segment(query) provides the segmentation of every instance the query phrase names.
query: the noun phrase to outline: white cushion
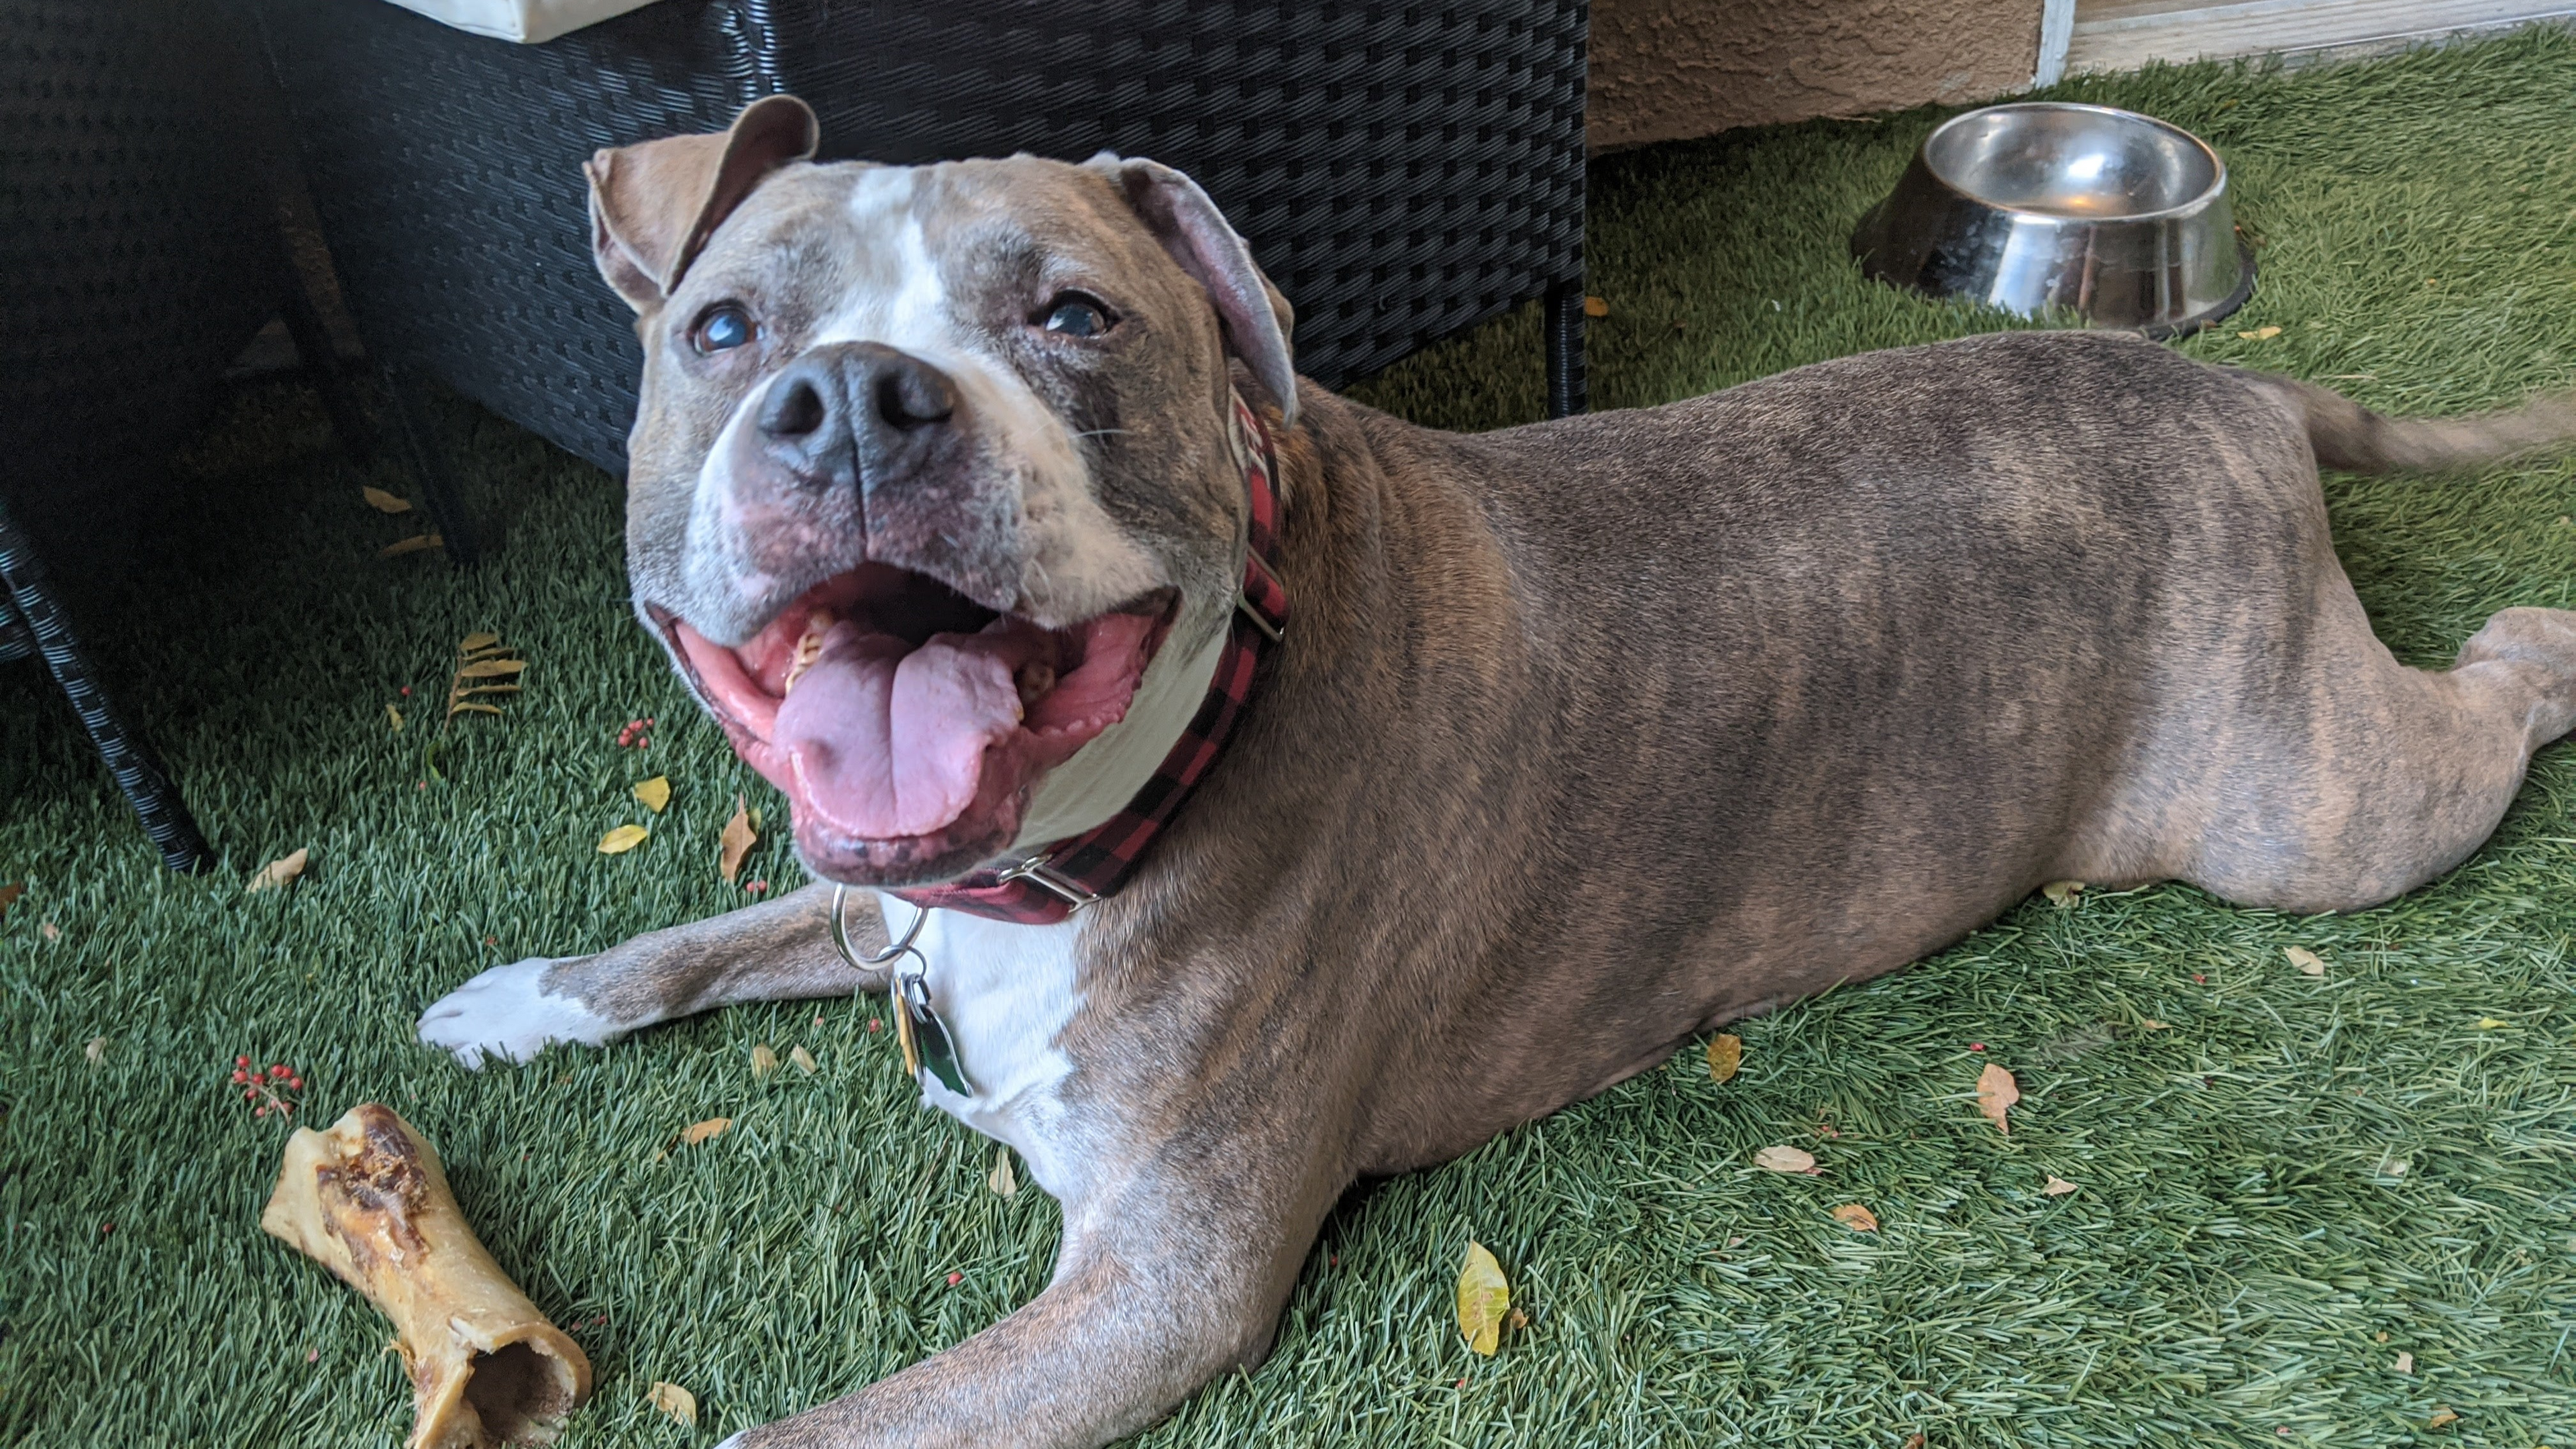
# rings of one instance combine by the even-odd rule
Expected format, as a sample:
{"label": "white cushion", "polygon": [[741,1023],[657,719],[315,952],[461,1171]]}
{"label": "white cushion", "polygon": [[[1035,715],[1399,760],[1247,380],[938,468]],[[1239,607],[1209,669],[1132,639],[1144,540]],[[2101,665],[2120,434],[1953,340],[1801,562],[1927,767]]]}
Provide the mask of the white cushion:
{"label": "white cushion", "polygon": [[399,5],[461,30],[520,43],[539,43],[641,7],[653,0],[393,0]]}

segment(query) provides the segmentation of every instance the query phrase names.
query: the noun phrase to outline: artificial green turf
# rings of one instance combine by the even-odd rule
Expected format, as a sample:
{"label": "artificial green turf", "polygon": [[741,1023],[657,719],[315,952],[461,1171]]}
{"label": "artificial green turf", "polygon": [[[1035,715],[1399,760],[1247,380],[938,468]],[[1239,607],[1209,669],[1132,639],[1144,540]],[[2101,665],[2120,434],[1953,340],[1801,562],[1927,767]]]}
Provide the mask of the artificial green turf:
{"label": "artificial green turf", "polygon": [[[1059,1220],[1041,1192],[989,1193],[990,1144],[916,1106],[866,1001],[737,1010],[476,1077],[413,1045],[414,1014],[475,969],[528,955],[579,952],[734,904],[712,861],[736,789],[779,807],[691,707],[623,606],[615,483],[469,408],[451,414],[504,550],[477,573],[373,554],[407,527],[359,505],[361,473],[336,460],[310,397],[282,386],[246,394],[190,459],[193,487],[131,612],[99,640],[225,856],[209,877],[163,875],[58,703],[19,665],[0,684],[0,880],[28,883],[0,929],[0,1436],[36,1445],[394,1445],[410,1417],[383,1323],[358,1297],[254,1228],[284,1133],[226,1090],[234,1052],[302,1067],[313,1120],[379,1097],[425,1129],[495,1255],[590,1349],[600,1380],[565,1445],[692,1445],[842,1393],[971,1333],[1040,1288]],[[2495,842],[2449,878],[2380,910],[2312,922],[2232,909],[2182,887],[2024,908],[1931,963],[1746,1025],[1743,1075],[1716,1087],[1697,1054],[1344,1206],[1307,1267],[1268,1365],[1203,1391],[1140,1444],[1451,1445],[1930,1445],[2544,1443],[2576,1436],[2576,969],[2576,768],[2551,749]],[[2461,411],[2576,382],[2576,37],[2539,30],[2477,46],[2281,76],[2203,66],[2058,88],[2180,121],[2227,154],[2265,271],[2247,312],[2187,351],[2319,377],[2395,411]],[[1606,407],[1652,403],[1833,355],[2007,324],[1864,283],[1843,239],[1937,115],[1736,134],[1612,158],[1595,170],[1593,397]],[[2367,604],[2401,655],[2437,664],[2494,608],[2572,602],[2576,468],[2543,463],[2470,479],[2329,481],[2341,547]],[[1536,322],[1525,312],[1400,367],[1363,393],[1426,421],[1485,427],[1537,412]],[[455,639],[481,627],[527,650],[529,688],[502,719],[465,721],[426,788],[422,745]],[[1536,1321],[1479,1361],[1451,1327],[1451,1278],[1471,1236],[1494,1247]],[[641,850],[602,858],[592,842],[641,813],[628,785],[667,770],[676,793]],[[1975,1115],[1971,1083],[1986,1060],[2011,1065],[2026,1095],[2008,1140]],[[243,894],[248,872],[299,845],[316,863],[293,893]],[[1748,1165],[1767,1142],[1813,1150],[1824,1177],[1777,1177]],[[752,1079],[749,1051],[808,1046],[823,1070]],[[696,1392],[695,1431],[645,1406],[657,1378]],[[680,1126],[720,1114],[729,1134],[663,1155]],[[1884,1224],[1863,1237],[1825,1215],[1857,1200]],[[614,746],[623,720],[658,717],[646,752]],[[2326,958],[2323,981],[2284,963],[2292,943]],[[750,874],[798,878],[773,842]]]}

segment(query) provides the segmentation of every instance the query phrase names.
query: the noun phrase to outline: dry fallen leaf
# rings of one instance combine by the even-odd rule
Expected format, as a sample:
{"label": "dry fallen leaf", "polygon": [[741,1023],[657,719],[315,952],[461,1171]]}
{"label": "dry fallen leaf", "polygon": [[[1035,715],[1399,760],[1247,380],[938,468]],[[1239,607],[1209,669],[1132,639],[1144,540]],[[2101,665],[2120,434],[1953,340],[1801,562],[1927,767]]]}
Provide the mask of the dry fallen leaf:
{"label": "dry fallen leaf", "polygon": [[643,826],[628,824],[613,828],[604,834],[596,848],[599,853],[613,855],[628,852],[640,845],[649,837],[649,831]]}
{"label": "dry fallen leaf", "polygon": [[1741,1038],[1732,1034],[1722,1034],[1712,1038],[1707,1048],[1707,1060],[1710,1073],[1715,1082],[1722,1084],[1730,1080],[1740,1069],[1743,1047]]}
{"label": "dry fallen leaf", "polygon": [[1813,1155],[1794,1147],[1783,1145],[1772,1145],[1759,1150],[1754,1157],[1755,1166],[1768,1170],[1783,1173],[1819,1174]]}
{"label": "dry fallen leaf", "polygon": [[2140,1024],[2146,1031],[2159,1031],[2171,1029],[2168,1023],[2150,1017],[2141,1019]]}
{"label": "dry fallen leaf", "polygon": [[694,1427],[696,1420],[696,1403],[693,1395],[686,1389],[671,1383],[657,1381],[652,1384],[649,1397],[653,1406],[684,1426]]}
{"label": "dry fallen leaf", "polygon": [[2427,1429],[2440,1429],[2459,1421],[2460,1415],[2446,1407],[2437,1409],[2426,1423]]}
{"label": "dry fallen leaf", "polygon": [[736,810],[723,828],[721,835],[720,874],[727,884],[735,883],[745,858],[759,837],[750,822],[744,797],[738,794]]}
{"label": "dry fallen leaf", "polygon": [[459,646],[460,654],[471,654],[480,650],[489,648],[499,643],[500,637],[495,631],[476,631],[470,633],[461,640]]}
{"label": "dry fallen leaf", "polygon": [[2327,965],[2316,955],[2302,947],[2284,947],[2284,955],[2303,974],[2313,977],[2324,977]]}
{"label": "dry fallen leaf", "polygon": [[2074,904],[2077,898],[2086,887],[2084,881],[2062,880],[2048,883],[2042,887],[2042,895],[2056,906],[2065,907]]}
{"label": "dry fallen leaf", "polygon": [[504,658],[489,658],[468,663],[458,670],[456,677],[460,679],[483,679],[503,677],[518,674],[527,667],[527,660]]}
{"label": "dry fallen leaf", "polygon": [[107,1039],[101,1035],[88,1040],[82,1053],[89,1064],[96,1065],[102,1060],[107,1044]]}
{"label": "dry fallen leaf", "polygon": [[398,708],[389,703],[385,706],[391,729],[397,732],[403,728],[404,719]]}
{"label": "dry fallen leaf", "polygon": [[2476,1024],[2478,1028],[2489,1030],[2502,1028],[2511,1024],[2505,1020],[2489,1017],[2481,1017]]}
{"label": "dry fallen leaf", "polygon": [[2281,334],[2283,328],[2277,325],[2268,325],[2251,330],[2240,331],[2236,334],[2243,340],[2268,340]]}
{"label": "dry fallen leaf", "polygon": [[1470,1241],[1456,1284],[1456,1310],[1459,1327],[1472,1351],[1490,1357],[1498,1350],[1501,1327],[1509,1308],[1509,1286],[1493,1254],[1481,1244]]}
{"label": "dry fallen leaf", "polygon": [[1845,1204],[1831,1209],[1831,1216],[1855,1232],[1874,1232],[1879,1230],[1879,1222],[1869,1209],[1859,1204]]}
{"label": "dry fallen leaf", "polygon": [[1997,1064],[1990,1063],[1982,1069],[1977,1081],[1978,1109],[2005,1134],[2009,1133],[2008,1111],[2021,1099],[2017,1083],[2012,1073]]}
{"label": "dry fallen leaf", "polygon": [[791,1050],[788,1060],[806,1074],[811,1075],[818,1071],[818,1063],[812,1054],[804,1047],[800,1045]]}
{"label": "dry fallen leaf", "polygon": [[24,892],[23,884],[12,883],[7,885],[0,885],[0,914],[4,914],[7,910]]}
{"label": "dry fallen leaf", "polygon": [[764,1079],[777,1069],[779,1058],[772,1048],[765,1043],[754,1045],[750,1055],[751,1069],[756,1079]]}
{"label": "dry fallen leaf", "polygon": [[2401,1374],[2413,1374],[2414,1361],[2411,1352],[2402,1351],[2397,1355],[2394,1365],[2395,1371]]}
{"label": "dry fallen leaf", "polygon": [[2409,1170],[2410,1164],[2408,1159],[2391,1157],[2384,1158],[2375,1171],[2375,1176],[2391,1179],[2403,1178]]}
{"label": "dry fallen leaf", "polygon": [[48,920],[41,923],[40,928],[40,933],[48,943],[58,942],[61,936],[60,928],[52,921]]}
{"label": "dry fallen leaf", "polygon": [[443,547],[443,536],[433,532],[400,540],[379,550],[379,558],[390,558]]}
{"label": "dry fallen leaf", "polygon": [[684,1143],[691,1146],[699,1145],[729,1129],[731,1118],[719,1117],[704,1120],[693,1124],[683,1130],[680,1137]]}
{"label": "dry fallen leaf", "polygon": [[1902,1445],[1902,1449],[1924,1449],[1927,1442],[1927,1436],[1919,1431],[1908,1437]]}
{"label": "dry fallen leaf", "polygon": [[1014,1197],[1019,1189],[1009,1150],[1006,1146],[998,1151],[995,1165],[988,1174],[987,1183],[991,1191],[1006,1199]]}
{"label": "dry fallen leaf", "polygon": [[1587,317],[1596,318],[1607,317],[1610,309],[1606,299],[1598,296],[1586,296],[1582,309]]}
{"label": "dry fallen leaf", "polygon": [[299,848],[289,854],[267,864],[254,874],[246,886],[246,892],[255,892],[291,884],[303,873],[309,862],[309,849]]}
{"label": "dry fallen leaf", "polygon": [[671,786],[667,776],[657,776],[634,785],[631,790],[632,796],[655,814],[662,813],[667,807],[671,793]]}
{"label": "dry fallen leaf", "polygon": [[378,511],[387,514],[403,514],[411,511],[413,506],[408,500],[373,486],[364,486],[361,495],[369,505]]}
{"label": "dry fallen leaf", "polygon": [[2048,1175],[2043,1190],[2043,1194],[2051,1197],[2070,1194],[2078,1190],[2077,1185],[2054,1175]]}

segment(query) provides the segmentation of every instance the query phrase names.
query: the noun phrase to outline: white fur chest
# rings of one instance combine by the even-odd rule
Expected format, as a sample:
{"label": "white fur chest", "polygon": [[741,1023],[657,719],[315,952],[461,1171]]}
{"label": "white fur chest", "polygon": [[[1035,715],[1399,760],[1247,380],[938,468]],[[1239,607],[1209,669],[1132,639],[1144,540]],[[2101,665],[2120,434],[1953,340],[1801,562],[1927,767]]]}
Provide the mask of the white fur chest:
{"label": "white fur chest", "polygon": [[[1039,1183],[1061,1201],[1079,1195],[1086,1157],[1071,1136],[1058,1092],[1072,1065],[1058,1045],[1058,1037],[1079,1006],[1076,947],[1082,924],[1077,919],[1043,927],[1001,922],[950,910],[933,910],[914,944],[928,964],[927,979],[933,1007],[946,1025],[976,1094],[963,1098],[923,1073],[923,1100],[1018,1151]],[[921,908],[882,894],[878,900],[890,939],[900,940]]]}

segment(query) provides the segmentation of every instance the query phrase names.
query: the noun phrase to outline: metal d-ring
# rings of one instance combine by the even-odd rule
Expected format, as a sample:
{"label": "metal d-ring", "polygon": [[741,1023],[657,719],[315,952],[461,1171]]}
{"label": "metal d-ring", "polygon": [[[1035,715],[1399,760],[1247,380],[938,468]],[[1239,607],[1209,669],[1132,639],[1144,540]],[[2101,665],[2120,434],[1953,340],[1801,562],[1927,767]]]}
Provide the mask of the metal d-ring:
{"label": "metal d-ring", "polygon": [[[836,946],[847,962],[862,970],[877,966],[888,966],[890,1005],[907,1076],[918,1077],[924,1069],[957,1096],[972,1098],[975,1093],[952,1036],[931,1003],[926,979],[928,959],[913,945],[929,915],[929,908],[920,907],[905,934],[874,955],[861,956],[850,943],[846,923],[846,886],[836,885],[832,909],[832,932]],[[908,954],[914,961],[910,969],[892,964]]]}

